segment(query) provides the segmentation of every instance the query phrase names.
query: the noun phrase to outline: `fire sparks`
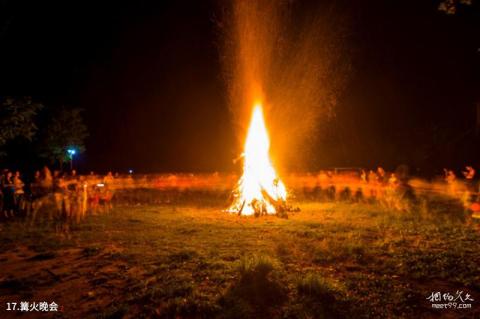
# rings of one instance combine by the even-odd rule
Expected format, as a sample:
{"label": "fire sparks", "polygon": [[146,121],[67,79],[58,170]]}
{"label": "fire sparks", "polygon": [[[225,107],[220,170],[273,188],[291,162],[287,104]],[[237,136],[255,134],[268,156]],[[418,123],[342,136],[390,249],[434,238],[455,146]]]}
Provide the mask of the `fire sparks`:
{"label": "fire sparks", "polygon": [[238,187],[235,193],[235,200],[228,210],[228,212],[244,215],[263,214],[276,214],[285,201],[287,193],[284,184],[281,182],[274,169],[269,156],[270,141],[265,124],[261,103],[256,103],[254,107],[249,129],[247,135],[244,150],[244,155],[243,175],[238,183]]}

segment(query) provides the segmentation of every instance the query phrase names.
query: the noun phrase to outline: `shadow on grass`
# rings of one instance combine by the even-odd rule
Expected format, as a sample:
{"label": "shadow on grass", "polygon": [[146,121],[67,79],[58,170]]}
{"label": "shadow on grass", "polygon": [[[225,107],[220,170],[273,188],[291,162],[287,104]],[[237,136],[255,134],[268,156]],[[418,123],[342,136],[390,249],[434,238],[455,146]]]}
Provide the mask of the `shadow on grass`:
{"label": "shadow on grass", "polygon": [[241,260],[239,268],[240,278],[222,297],[219,301],[222,309],[220,318],[270,318],[274,317],[275,308],[278,308],[286,302],[287,298],[286,290],[274,279],[271,273],[274,269],[274,263],[270,258],[254,256],[255,257],[245,258]]}
{"label": "shadow on grass", "polygon": [[297,281],[297,289],[299,297],[299,302],[302,306],[303,317],[310,318],[345,318],[350,317],[347,313],[349,308],[343,299],[343,293],[328,281],[322,277],[314,273],[310,273]]}
{"label": "shadow on grass", "polygon": [[33,296],[35,282],[28,278],[22,278],[18,279],[8,279],[0,282],[0,295],[13,294],[18,294],[25,298],[29,297],[29,298]]}

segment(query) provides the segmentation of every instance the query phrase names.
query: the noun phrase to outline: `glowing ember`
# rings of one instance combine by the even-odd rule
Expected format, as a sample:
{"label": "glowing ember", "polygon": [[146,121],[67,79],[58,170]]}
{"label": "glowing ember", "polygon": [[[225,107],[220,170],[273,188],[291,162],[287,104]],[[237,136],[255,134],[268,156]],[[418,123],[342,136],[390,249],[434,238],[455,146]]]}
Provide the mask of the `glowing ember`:
{"label": "glowing ember", "polygon": [[278,177],[272,165],[269,155],[269,149],[270,143],[267,130],[265,124],[261,104],[257,103],[254,107],[252,116],[245,144],[244,157],[243,175],[238,183],[238,189],[236,190],[234,202],[228,210],[228,212],[245,215],[262,214],[273,214],[278,213],[278,209],[283,206],[286,196],[286,190],[284,185]]}

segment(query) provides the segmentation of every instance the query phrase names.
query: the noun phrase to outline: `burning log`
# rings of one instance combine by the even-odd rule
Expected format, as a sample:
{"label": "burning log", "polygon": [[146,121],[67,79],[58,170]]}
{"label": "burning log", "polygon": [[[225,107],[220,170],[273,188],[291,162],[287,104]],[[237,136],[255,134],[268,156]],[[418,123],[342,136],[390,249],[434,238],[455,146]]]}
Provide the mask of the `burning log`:
{"label": "burning log", "polygon": [[238,212],[238,215],[241,215],[246,202],[245,199],[242,203],[240,208]]}
{"label": "burning log", "polygon": [[288,205],[284,199],[280,198],[276,200],[264,189],[262,187],[262,194],[265,199],[272,205],[275,207],[275,214],[279,217],[288,219],[288,212],[297,212],[301,210],[298,207],[294,208]]}

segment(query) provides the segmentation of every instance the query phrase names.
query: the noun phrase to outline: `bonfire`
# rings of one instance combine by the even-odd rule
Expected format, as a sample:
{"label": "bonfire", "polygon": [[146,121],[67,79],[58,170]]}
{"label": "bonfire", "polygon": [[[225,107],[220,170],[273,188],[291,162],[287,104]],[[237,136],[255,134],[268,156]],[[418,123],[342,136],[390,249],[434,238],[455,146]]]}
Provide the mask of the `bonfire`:
{"label": "bonfire", "polygon": [[271,162],[269,152],[270,142],[265,122],[261,103],[255,103],[245,143],[243,157],[243,173],[234,192],[234,199],[232,205],[229,207],[228,212],[243,215],[257,215],[276,214],[286,218],[286,211],[290,209],[286,204],[287,192],[285,186],[277,174]]}

